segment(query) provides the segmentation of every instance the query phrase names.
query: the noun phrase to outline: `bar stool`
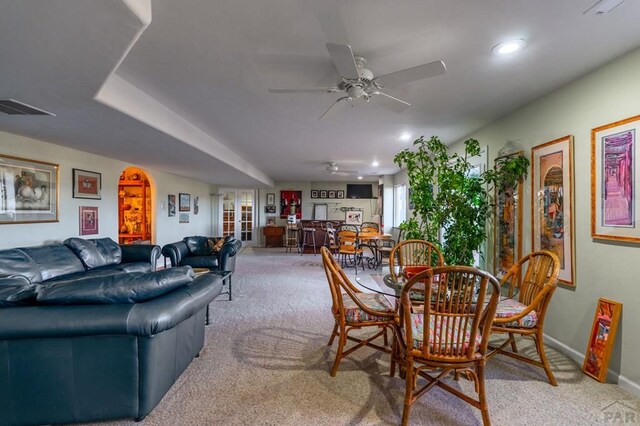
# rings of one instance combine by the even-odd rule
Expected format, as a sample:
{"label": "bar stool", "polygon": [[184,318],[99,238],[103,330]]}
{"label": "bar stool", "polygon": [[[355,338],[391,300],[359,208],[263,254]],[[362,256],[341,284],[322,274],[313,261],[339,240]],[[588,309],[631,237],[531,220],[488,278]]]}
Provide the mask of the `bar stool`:
{"label": "bar stool", "polygon": [[293,247],[297,248],[298,251],[300,251],[299,236],[299,230],[297,224],[288,224],[286,232],[286,252],[290,252]]}
{"label": "bar stool", "polygon": [[301,255],[304,254],[304,249],[306,246],[313,247],[314,255],[316,255],[316,251],[315,236],[316,228],[307,227],[303,227],[302,230],[303,234],[303,238],[301,248]]}

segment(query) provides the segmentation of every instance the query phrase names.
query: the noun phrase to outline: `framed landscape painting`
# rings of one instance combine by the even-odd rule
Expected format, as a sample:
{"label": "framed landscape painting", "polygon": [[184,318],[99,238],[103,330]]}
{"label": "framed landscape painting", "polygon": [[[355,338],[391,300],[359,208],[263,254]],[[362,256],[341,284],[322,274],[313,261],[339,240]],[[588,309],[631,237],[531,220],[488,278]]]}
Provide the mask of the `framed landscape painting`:
{"label": "framed landscape painting", "polygon": [[0,224],[47,222],[58,222],[58,176],[59,166],[55,164],[16,157],[0,155]]}
{"label": "framed landscape painting", "polygon": [[189,212],[191,209],[190,205],[190,201],[191,199],[190,194],[186,193],[179,193],[178,197],[179,211],[182,212]]}
{"label": "framed landscape painting", "polygon": [[636,171],[636,165],[639,156],[637,135],[640,124],[640,116],[636,116],[592,129],[591,136],[591,236],[595,239],[615,240],[640,243],[640,229],[637,217],[640,206],[639,202]]}
{"label": "framed landscape painting", "polygon": [[560,261],[559,283],[569,286],[575,286],[574,275],[575,267],[574,244],[573,191],[573,136],[565,136],[558,139],[536,146],[532,148],[532,189],[531,193],[532,241],[532,247],[534,251],[547,250],[556,254]]}

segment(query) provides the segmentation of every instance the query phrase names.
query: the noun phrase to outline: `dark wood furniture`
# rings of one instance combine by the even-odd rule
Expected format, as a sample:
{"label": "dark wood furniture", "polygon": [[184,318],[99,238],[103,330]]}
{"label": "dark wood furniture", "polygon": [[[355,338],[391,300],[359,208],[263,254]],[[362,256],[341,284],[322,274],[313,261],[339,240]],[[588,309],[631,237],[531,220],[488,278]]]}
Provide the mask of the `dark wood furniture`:
{"label": "dark wood furniture", "polygon": [[265,247],[283,247],[283,239],[285,231],[285,227],[281,226],[264,226],[262,232],[265,239]]}

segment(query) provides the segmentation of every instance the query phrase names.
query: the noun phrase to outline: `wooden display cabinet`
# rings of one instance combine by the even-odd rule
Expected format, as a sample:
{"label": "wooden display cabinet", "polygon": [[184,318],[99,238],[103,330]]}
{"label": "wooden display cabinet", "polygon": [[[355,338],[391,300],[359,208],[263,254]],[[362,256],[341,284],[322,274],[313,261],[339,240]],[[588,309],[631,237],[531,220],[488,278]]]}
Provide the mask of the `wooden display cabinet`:
{"label": "wooden display cabinet", "polygon": [[119,203],[119,244],[129,244],[138,241],[151,241],[151,204],[150,189],[148,180],[121,180],[118,187]]}

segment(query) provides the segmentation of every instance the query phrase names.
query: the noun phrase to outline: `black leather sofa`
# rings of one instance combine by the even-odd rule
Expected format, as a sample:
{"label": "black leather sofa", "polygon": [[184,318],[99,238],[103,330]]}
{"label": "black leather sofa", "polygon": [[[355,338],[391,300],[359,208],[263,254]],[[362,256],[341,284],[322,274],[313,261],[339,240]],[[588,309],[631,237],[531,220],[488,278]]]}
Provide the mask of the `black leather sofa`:
{"label": "black leather sofa", "polygon": [[142,245],[119,246],[110,239],[84,240],[73,238],[61,244],[4,250],[0,251],[0,396],[0,424],[19,425],[81,422],[122,418],[143,419],[158,403],[204,345],[205,308],[222,290],[221,278],[210,273],[195,277],[190,267],[153,271],[160,250],[158,246]]}
{"label": "black leather sofa", "polygon": [[206,268],[218,271],[229,271],[232,273],[235,271],[236,255],[242,247],[242,242],[231,236],[224,237],[224,242],[219,251],[213,252],[208,241],[212,238],[201,236],[189,236],[180,241],[163,246],[162,253],[165,257],[169,259],[172,267],[179,266],[190,266],[200,268]]}

